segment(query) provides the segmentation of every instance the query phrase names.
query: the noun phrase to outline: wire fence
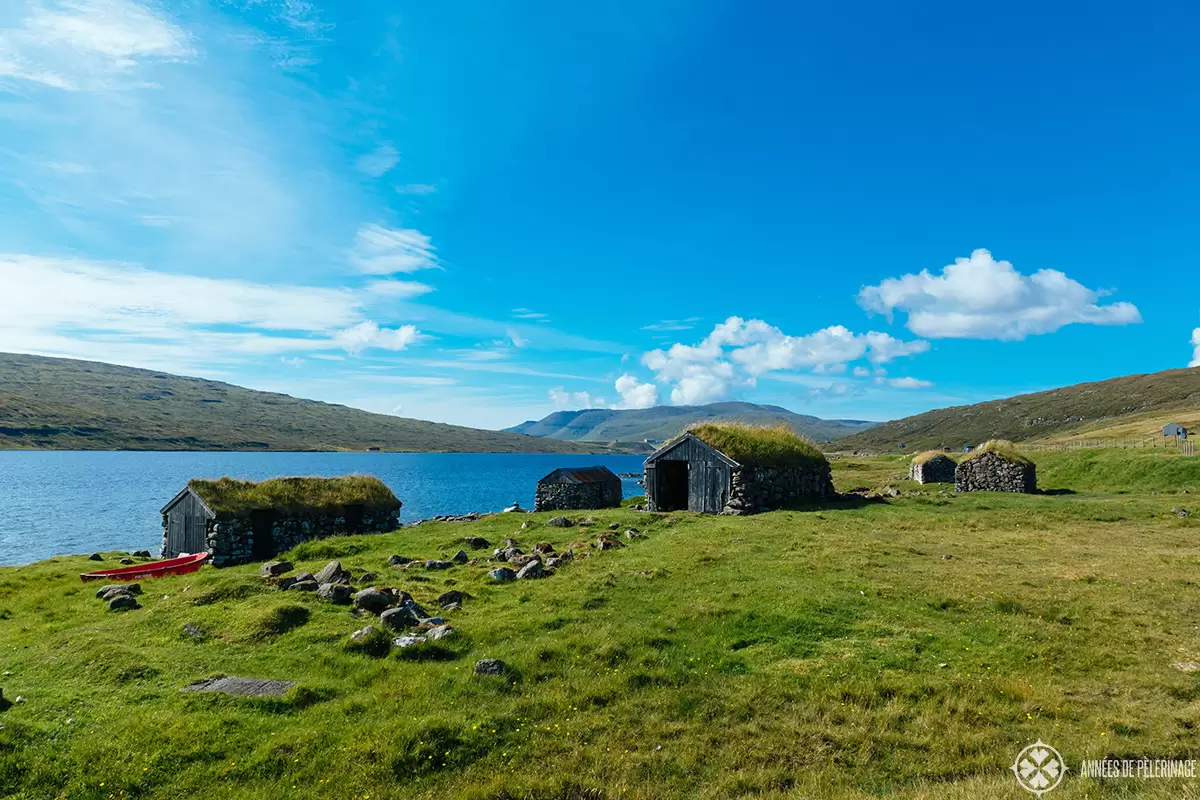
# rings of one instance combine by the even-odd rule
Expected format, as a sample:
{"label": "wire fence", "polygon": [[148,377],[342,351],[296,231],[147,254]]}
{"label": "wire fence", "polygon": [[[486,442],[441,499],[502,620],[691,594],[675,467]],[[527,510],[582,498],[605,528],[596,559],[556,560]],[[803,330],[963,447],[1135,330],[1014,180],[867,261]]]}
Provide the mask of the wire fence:
{"label": "wire fence", "polygon": [[1051,443],[1023,443],[1018,446],[1024,451],[1062,451],[1082,449],[1111,448],[1127,449],[1134,448],[1159,448],[1167,450],[1178,450],[1182,455],[1195,456],[1195,440],[1172,437],[1150,436],[1137,439],[1113,439],[1073,440]]}

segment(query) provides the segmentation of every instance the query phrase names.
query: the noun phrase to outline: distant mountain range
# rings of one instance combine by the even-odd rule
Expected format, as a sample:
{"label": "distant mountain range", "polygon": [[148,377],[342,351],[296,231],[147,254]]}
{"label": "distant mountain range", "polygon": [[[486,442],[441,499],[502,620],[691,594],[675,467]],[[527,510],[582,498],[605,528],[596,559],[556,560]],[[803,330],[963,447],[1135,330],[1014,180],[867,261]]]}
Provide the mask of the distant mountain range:
{"label": "distant mountain range", "polygon": [[966,406],[944,408],[889,422],[833,442],[834,449],[881,451],[903,447],[908,451],[942,446],[956,448],[998,438],[1019,441],[1039,439],[1082,438],[1131,440],[1159,435],[1162,426],[1172,421],[1190,425],[1200,424],[1200,367],[1114,378]]}
{"label": "distant mountain range", "polygon": [[600,446],[401,418],[274,393],[255,391],[225,383],[94,362],[0,353],[0,449],[164,450],[369,450],[420,452],[608,453]]}
{"label": "distant mountain range", "polygon": [[723,402],[697,406],[663,406],[633,410],[592,409],[555,412],[540,420],[531,421],[506,429],[507,432],[572,441],[614,442],[632,443],[648,440],[655,442],[669,440],[694,423],[717,420],[733,420],[756,424],[787,424],[799,433],[815,441],[825,441],[863,431],[880,423],[857,420],[827,420],[811,416],[797,414],[781,407],[741,402]]}

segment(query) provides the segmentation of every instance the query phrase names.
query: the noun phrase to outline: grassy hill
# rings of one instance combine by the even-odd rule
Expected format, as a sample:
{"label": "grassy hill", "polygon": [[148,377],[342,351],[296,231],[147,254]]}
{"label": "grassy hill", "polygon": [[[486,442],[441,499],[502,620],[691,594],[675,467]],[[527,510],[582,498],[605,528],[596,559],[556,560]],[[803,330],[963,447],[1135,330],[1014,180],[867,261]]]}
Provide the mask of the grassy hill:
{"label": "grassy hill", "polygon": [[664,441],[674,437],[693,424],[711,421],[736,421],[759,425],[787,424],[798,433],[815,441],[823,441],[861,431],[878,423],[855,420],[826,420],[811,416],[797,414],[781,407],[741,402],[725,402],[698,406],[660,406],[647,409],[627,410],[595,409],[555,412],[538,421],[527,421],[507,431],[567,440],[637,442],[645,440]]}
{"label": "grassy hill", "polygon": [[994,439],[1024,441],[1077,436],[1084,438],[1140,438],[1156,435],[1167,422],[1200,419],[1200,367],[1111,379],[966,406],[944,408],[890,422],[832,442],[838,450],[867,450],[881,452],[903,445],[909,450],[948,446],[956,449]]}
{"label": "grassy hill", "polygon": [[549,439],[400,418],[273,393],[255,391],[220,382],[93,362],[0,353],[0,449],[160,450],[362,450],[375,446],[386,451],[433,452],[468,452],[579,453],[603,449]]}
{"label": "grassy hill", "polygon": [[[1057,748],[1072,767],[1054,797],[1190,797],[1194,780],[1094,780],[1079,776],[1080,759],[1191,756],[1200,751],[1200,682],[1189,663],[1200,661],[1196,636],[1199,514],[1183,519],[1171,511],[1195,495],[1073,495],[934,495],[741,518],[603,510],[590,528],[550,528],[545,513],[524,517],[537,526],[515,534],[524,548],[543,539],[560,551],[575,541],[577,560],[542,580],[493,585],[486,578],[487,562],[437,572],[389,567],[389,554],[426,558],[454,553],[468,535],[498,543],[515,532],[514,517],[500,514],[472,524],[432,523],[390,534],[308,542],[287,555],[298,570],[314,571],[336,556],[356,577],[369,570],[429,608],[451,586],[468,594],[462,610],[444,613],[457,633],[440,643],[371,654],[347,650],[350,633],[371,622],[311,594],[279,591],[258,577],[254,565],[144,582],[140,610],[109,613],[75,574],[99,566],[80,555],[0,571],[0,687],[9,705],[0,711],[0,796],[19,798],[322,798],[514,800],[655,800],[662,798],[1001,800],[1024,796],[1009,768],[1019,750],[1040,738]],[[180,693],[187,684],[218,674],[291,680],[299,685],[279,700]],[[648,535],[609,552],[587,546],[610,522]],[[476,661],[498,657],[510,666],[509,679],[474,675]],[[838,481],[856,480],[835,460]]]}

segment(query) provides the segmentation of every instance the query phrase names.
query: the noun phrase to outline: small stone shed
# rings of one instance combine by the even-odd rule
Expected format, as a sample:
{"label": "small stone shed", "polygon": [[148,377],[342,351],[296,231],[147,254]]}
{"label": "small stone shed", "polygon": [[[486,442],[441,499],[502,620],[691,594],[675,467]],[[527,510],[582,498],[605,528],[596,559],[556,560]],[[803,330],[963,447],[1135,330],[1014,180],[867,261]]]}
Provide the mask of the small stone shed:
{"label": "small stone shed", "polygon": [[648,509],[652,511],[690,510],[706,513],[743,515],[825,500],[835,496],[829,462],[816,447],[787,428],[766,428],[728,424],[706,424],[695,427],[662,447],[646,459],[644,467]]}
{"label": "small stone shed", "polygon": [[401,503],[384,483],[375,477],[354,475],[337,478],[287,477],[258,482],[242,481],[226,477],[216,480],[192,480],[161,510],[163,529],[162,557],[171,558],[183,553],[209,552],[211,565],[220,566],[267,560],[307,540],[342,534],[387,532],[398,528]]}
{"label": "small stone shed", "polygon": [[914,456],[910,465],[909,478],[922,484],[933,483],[954,483],[957,463],[942,451],[932,450]]}
{"label": "small stone shed", "polygon": [[982,491],[1036,493],[1036,468],[1034,462],[1018,451],[1011,442],[997,440],[988,442],[963,457],[955,471],[956,492]]}
{"label": "small stone shed", "polygon": [[599,509],[620,507],[622,499],[622,486],[620,478],[606,467],[601,466],[576,468],[558,468],[538,481],[535,496],[535,511]]}

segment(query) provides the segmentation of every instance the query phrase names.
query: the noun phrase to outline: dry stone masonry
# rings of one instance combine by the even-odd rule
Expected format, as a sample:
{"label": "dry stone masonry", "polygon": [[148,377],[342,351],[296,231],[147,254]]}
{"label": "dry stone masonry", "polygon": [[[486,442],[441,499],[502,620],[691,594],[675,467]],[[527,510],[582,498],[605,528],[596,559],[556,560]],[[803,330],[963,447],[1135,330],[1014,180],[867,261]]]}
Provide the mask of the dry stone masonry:
{"label": "dry stone masonry", "polygon": [[836,496],[831,477],[831,468],[827,462],[809,465],[792,465],[780,467],[741,467],[732,471],[730,495],[724,508],[720,513],[728,515],[746,515],[830,499]]}
{"label": "dry stone masonry", "polygon": [[945,455],[938,455],[922,462],[914,461],[910,467],[910,479],[922,484],[933,483],[954,483],[956,479],[956,471],[957,465],[954,460]]}
{"label": "dry stone masonry", "polygon": [[619,507],[622,500],[622,485],[619,477],[603,466],[597,467],[558,469],[538,481],[535,496],[535,511],[558,511],[612,508]]}
{"label": "dry stone masonry", "polygon": [[955,483],[957,492],[984,491],[1024,493],[1036,493],[1036,467],[1031,463],[1024,463],[1010,459],[996,452],[985,452],[977,456],[959,463],[955,472]]}

